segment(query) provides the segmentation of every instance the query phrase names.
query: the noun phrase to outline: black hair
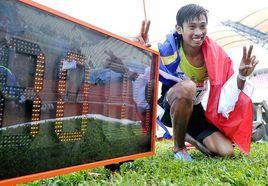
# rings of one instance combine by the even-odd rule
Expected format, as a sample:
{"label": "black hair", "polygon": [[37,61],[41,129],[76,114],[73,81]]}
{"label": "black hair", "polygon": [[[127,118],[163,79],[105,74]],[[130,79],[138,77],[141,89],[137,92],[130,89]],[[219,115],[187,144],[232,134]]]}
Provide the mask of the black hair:
{"label": "black hair", "polygon": [[199,18],[202,15],[204,15],[206,19],[206,22],[208,22],[208,20],[207,16],[208,10],[205,9],[201,6],[194,4],[189,4],[180,8],[177,13],[176,17],[177,25],[181,27],[183,27],[183,23],[185,22],[189,22],[195,19],[195,18]]}

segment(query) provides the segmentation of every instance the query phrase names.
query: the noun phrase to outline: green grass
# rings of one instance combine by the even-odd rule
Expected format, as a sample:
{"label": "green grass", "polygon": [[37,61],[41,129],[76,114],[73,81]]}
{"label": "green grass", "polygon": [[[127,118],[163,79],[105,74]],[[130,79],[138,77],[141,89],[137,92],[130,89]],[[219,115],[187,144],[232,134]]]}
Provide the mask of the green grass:
{"label": "green grass", "polygon": [[42,185],[121,185],[174,185],[254,185],[268,185],[268,143],[256,143],[252,144],[251,152],[249,156],[245,156],[236,150],[235,158],[208,158],[196,150],[190,150],[190,154],[194,157],[194,162],[190,163],[174,160],[172,152],[172,141],[162,141],[156,143],[156,155],[146,158],[138,159],[131,163],[125,163],[121,166],[121,170],[113,175],[109,170],[102,167],[97,168],[65,175],[45,180],[37,181],[27,184],[31,186]]}

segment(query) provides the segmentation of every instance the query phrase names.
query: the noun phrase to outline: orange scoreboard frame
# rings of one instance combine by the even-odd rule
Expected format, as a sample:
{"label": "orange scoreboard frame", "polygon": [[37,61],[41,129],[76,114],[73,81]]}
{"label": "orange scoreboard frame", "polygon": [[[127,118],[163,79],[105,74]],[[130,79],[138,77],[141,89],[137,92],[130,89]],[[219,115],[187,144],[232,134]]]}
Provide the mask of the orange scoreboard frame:
{"label": "orange scoreboard frame", "polygon": [[0,118],[0,185],[13,185],[96,167],[131,160],[155,154],[155,132],[158,80],[159,53],[134,42],[52,9],[29,0],[7,0],[0,2]]}

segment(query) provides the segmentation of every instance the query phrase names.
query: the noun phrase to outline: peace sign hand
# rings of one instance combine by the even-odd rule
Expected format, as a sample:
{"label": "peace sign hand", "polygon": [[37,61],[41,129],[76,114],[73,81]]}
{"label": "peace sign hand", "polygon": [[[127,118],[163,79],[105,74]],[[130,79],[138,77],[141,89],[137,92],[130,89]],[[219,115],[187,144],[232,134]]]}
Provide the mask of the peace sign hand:
{"label": "peace sign hand", "polygon": [[142,21],[141,31],[140,32],[135,38],[139,44],[140,43],[142,45],[144,45],[148,47],[152,46],[149,43],[149,39],[148,34],[150,26],[150,21],[146,22],[148,21]]}
{"label": "peace sign hand", "polygon": [[253,50],[253,46],[251,45],[247,53],[247,49],[244,45],[243,50],[243,55],[239,68],[239,73],[241,76],[245,76],[246,77],[250,75],[252,73],[259,61],[257,60],[255,55],[251,56],[252,50]]}

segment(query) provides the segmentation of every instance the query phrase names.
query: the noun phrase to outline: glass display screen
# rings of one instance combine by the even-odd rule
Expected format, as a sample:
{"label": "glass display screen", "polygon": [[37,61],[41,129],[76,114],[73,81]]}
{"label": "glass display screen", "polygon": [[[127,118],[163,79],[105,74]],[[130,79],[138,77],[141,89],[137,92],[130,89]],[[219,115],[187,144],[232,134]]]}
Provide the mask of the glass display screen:
{"label": "glass display screen", "polygon": [[0,1],[0,153],[0,180],[22,176],[105,160],[152,151],[152,127],[155,85],[157,55],[100,32],[15,0]]}

